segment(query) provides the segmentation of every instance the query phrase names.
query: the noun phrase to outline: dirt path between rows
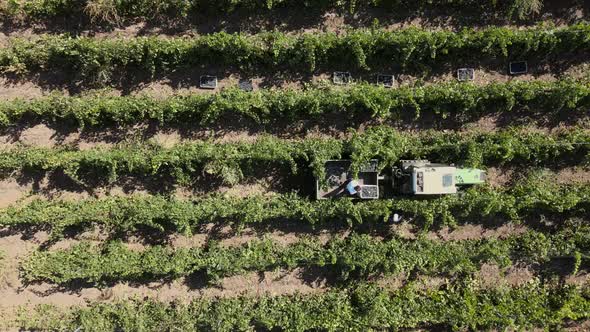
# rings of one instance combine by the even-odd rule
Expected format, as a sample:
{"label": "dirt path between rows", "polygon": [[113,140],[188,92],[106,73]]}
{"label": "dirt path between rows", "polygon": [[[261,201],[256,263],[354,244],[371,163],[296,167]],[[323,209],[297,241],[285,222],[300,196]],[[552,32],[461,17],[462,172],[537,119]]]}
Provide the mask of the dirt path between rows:
{"label": "dirt path between rows", "polygon": [[[309,192],[311,183],[302,185],[298,180],[293,183],[281,184],[278,179],[273,177],[265,178],[259,178],[232,186],[226,186],[222,185],[213,187],[196,185],[190,188],[178,186],[161,191],[163,189],[154,187],[149,183],[144,184],[140,181],[124,182],[102,187],[86,188],[72,184],[70,180],[61,177],[57,178],[49,174],[40,179],[24,179],[16,177],[7,178],[0,180],[0,209],[13,205],[27,203],[34,199],[64,200],[69,201],[93,198],[101,198],[109,196],[123,196],[153,194],[166,194],[182,200],[186,200],[213,193],[220,193],[232,197],[245,197],[259,195],[269,196],[297,191],[305,197]],[[510,187],[514,182],[522,177],[523,171],[510,167],[494,167],[487,170],[487,182],[494,188]],[[579,167],[557,169],[554,174],[555,181],[560,184],[590,184],[590,169]]]}
{"label": "dirt path between rows", "polygon": [[[114,95],[146,95],[161,98],[177,94],[212,94],[231,87],[237,87],[240,79],[251,79],[254,90],[276,88],[301,89],[310,84],[325,85],[332,85],[331,73],[317,73],[309,75],[282,73],[263,73],[253,76],[226,68],[215,68],[209,67],[206,72],[198,68],[179,71],[164,77],[157,77],[143,81],[114,80],[122,82],[111,84],[107,91]],[[521,75],[512,76],[507,73],[507,64],[497,61],[483,65],[477,62],[463,64],[458,67],[474,67],[475,77],[473,83],[480,86],[492,83],[504,83],[512,81],[554,81],[561,78],[588,79],[589,63],[577,57],[572,64],[556,62],[546,63],[529,62],[529,73]],[[26,99],[38,98],[53,93],[64,95],[77,95],[81,92],[88,93],[93,90],[93,86],[85,86],[85,82],[77,82],[65,74],[53,73],[49,75],[32,75],[28,77],[14,78],[0,77],[0,99],[8,100],[17,98]],[[428,85],[453,82],[457,82],[456,67],[441,69],[424,76],[409,73],[383,72],[384,69],[375,68],[368,72],[351,70],[354,81],[361,82],[375,83],[378,74],[394,74],[396,87],[403,86]],[[218,77],[218,85],[215,90],[199,89],[199,79],[201,75],[213,75]],[[347,70],[345,67],[338,70]]]}
{"label": "dirt path between rows", "polygon": [[[62,288],[46,283],[25,285],[20,278],[18,269],[20,262],[47,240],[47,233],[40,232],[27,239],[18,234],[0,237],[0,249],[4,254],[0,291],[0,297],[3,303],[10,306],[44,304],[52,304],[60,306],[83,305],[88,301],[110,301],[135,297],[142,298],[146,297],[168,302],[175,300],[187,301],[202,297],[231,297],[243,294],[257,296],[264,294],[281,295],[285,294],[322,292],[329,287],[326,275],[317,271],[308,271],[299,268],[292,271],[273,271],[223,278],[217,286],[207,285],[198,280],[181,279],[170,281],[157,281],[146,283],[130,283],[124,282],[104,287],[83,287],[74,289]],[[527,228],[517,225],[506,225],[496,229],[484,229],[479,225],[465,225],[451,231],[447,229],[426,234],[428,238],[446,241],[491,238],[502,238],[524,232]],[[536,277],[527,267],[511,267],[503,273],[497,266],[485,264],[478,275],[484,287],[492,287],[500,281],[510,286],[517,286]],[[266,233],[239,235],[222,241],[223,245],[235,246],[251,241],[256,238],[269,237],[286,245],[294,242],[299,238],[291,234]],[[201,246],[204,239],[201,234],[188,238],[177,235],[172,243],[173,247]],[[395,288],[402,287],[405,276],[384,279],[379,283]],[[67,249],[78,240],[62,240],[47,250]],[[567,280],[575,284],[583,284],[588,282],[588,275],[582,274]],[[319,237],[325,243],[333,234],[326,233]],[[137,243],[128,243],[135,249],[142,250],[142,246]],[[429,284],[433,287],[436,283],[435,277]]]}
{"label": "dirt path between rows", "polygon": [[[349,139],[355,134],[361,134],[373,126],[387,125],[403,133],[415,134],[434,129],[435,124],[426,119],[409,122],[399,121],[381,121],[374,119],[348,121],[336,116],[327,115],[317,120],[303,120],[280,124],[259,125],[245,121],[239,125],[240,119],[234,119],[234,123],[227,123],[232,118],[218,121],[226,123],[208,126],[187,124],[180,126],[169,125],[163,126],[153,123],[140,123],[134,126],[124,127],[88,128],[81,129],[76,126],[64,126],[40,123],[16,125],[0,131],[0,149],[7,149],[15,146],[48,147],[66,146],[86,150],[97,147],[111,147],[120,143],[142,143],[148,141],[167,148],[182,143],[198,140],[207,140],[217,143],[234,143],[238,142],[251,143],[262,137],[272,136],[287,140],[304,139]],[[535,119],[516,115],[514,121],[495,115],[482,117],[475,121],[458,124],[451,119],[441,121],[441,126],[445,123],[456,127],[452,129],[438,128],[446,132],[465,132],[492,133],[499,130],[519,126],[524,130],[549,134],[557,133],[573,128],[578,128],[590,131],[590,115],[586,117],[569,116],[560,120],[543,119],[535,115]]]}

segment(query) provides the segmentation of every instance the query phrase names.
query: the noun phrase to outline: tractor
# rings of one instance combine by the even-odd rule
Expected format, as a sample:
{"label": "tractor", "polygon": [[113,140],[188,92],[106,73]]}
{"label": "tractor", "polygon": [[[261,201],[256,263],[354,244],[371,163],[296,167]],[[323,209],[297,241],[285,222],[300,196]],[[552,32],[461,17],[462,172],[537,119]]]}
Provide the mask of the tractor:
{"label": "tractor", "polygon": [[446,164],[432,163],[427,160],[403,160],[383,174],[379,172],[378,160],[371,160],[360,168],[357,176],[353,178],[351,170],[352,160],[330,160],[325,163],[325,181],[316,180],[316,199],[323,199],[336,198],[349,196],[346,185],[351,181],[355,181],[360,189],[356,197],[365,200],[382,198],[381,189],[388,185],[387,190],[382,190],[392,195],[413,195],[420,196],[456,194],[460,187],[485,183],[486,179],[485,171],[473,168],[462,168]]}

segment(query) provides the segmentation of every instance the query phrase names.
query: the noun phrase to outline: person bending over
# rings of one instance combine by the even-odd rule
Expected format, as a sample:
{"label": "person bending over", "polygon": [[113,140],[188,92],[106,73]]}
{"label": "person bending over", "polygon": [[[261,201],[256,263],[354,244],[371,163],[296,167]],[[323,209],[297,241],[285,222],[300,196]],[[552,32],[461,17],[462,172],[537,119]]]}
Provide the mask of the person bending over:
{"label": "person bending over", "polygon": [[361,188],[357,180],[353,179],[351,179],[346,186],[346,191],[350,197],[360,198]]}

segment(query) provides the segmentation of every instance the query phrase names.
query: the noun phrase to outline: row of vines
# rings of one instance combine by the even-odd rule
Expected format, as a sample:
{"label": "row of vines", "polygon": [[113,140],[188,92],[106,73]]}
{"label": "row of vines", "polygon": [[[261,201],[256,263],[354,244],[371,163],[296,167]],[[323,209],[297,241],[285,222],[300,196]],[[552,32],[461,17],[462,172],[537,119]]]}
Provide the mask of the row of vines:
{"label": "row of vines", "polygon": [[36,148],[19,146],[0,151],[0,174],[6,177],[18,172],[39,172],[61,171],[82,186],[88,178],[113,183],[122,175],[155,177],[183,185],[190,185],[197,176],[213,176],[228,184],[236,184],[246,176],[256,174],[256,170],[275,167],[295,175],[302,166],[320,179],[324,178],[324,164],[326,160],[349,156],[353,162],[353,171],[357,171],[362,164],[374,158],[380,159],[380,169],[392,166],[402,159],[430,159],[438,162],[463,164],[474,166],[525,163],[529,165],[563,164],[576,165],[587,165],[590,158],[590,131],[574,127],[550,134],[528,130],[512,129],[490,133],[466,132],[423,132],[419,134],[401,133],[389,127],[378,125],[361,134],[355,133],[347,140],[312,138],[300,140],[286,140],[264,135],[253,142],[221,143],[202,141],[178,144],[171,148],[166,148],[153,144],[135,144],[85,150],[65,148]]}
{"label": "row of vines", "polygon": [[[531,230],[523,234],[513,235],[503,239],[488,239],[439,242],[423,238],[408,240],[394,238],[386,240],[354,233],[342,239],[334,238],[325,243],[313,238],[304,238],[293,244],[281,245],[269,239],[251,241],[244,245],[236,247],[225,247],[211,241],[203,247],[175,248],[163,246],[150,246],[141,251],[130,249],[120,242],[112,241],[99,245],[82,242],[68,249],[49,251],[36,251],[22,264],[23,278],[28,281],[47,281],[60,284],[76,281],[83,281],[93,283],[105,281],[137,281],[153,279],[185,277],[197,273],[210,283],[225,277],[242,274],[251,271],[268,271],[277,269],[312,268],[324,268],[342,281],[373,278],[383,275],[397,275],[415,273],[422,275],[460,275],[474,273],[485,263],[493,263],[505,268],[511,266],[516,261],[541,267],[556,259],[561,260],[562,266],[567,266],[568,274],[575,274],[582,265],[588,263],[590,229],[580,221],[563,230],[551,235]],[[542,272],[550,274],[550,268]],[[566,258],[569,264],[563,264]]]}
{"label": "row of vines", "polygon": [[377,29],[369,30],[365,29],[351,30],[341,35],[330,33],[290,35],[275,31],[253,35],[220,33],[215,33],[193,38],[171,38],[141,37],[129,39],[104,39],[83,37],[57,36],[45,36],[35,39],[10,39],[8,47],[0,48],[0,72],[29,73],[44,70],[63,70],[74,73],[82,80],[101,82],[109,82],[116,73],[129,73],[135,71],[141,73],[164,74],[191,67],[213,66],[236,67],[244,70],[269,69],[308,72],[333,68],[367,70],[374,67],[397,65],[404,69],[423,71],[432,66],[484,58],[520,59],[540,56],[544,58],[582,53],[590,49],[590,25],[581,23],[562,28],[537,27],[524,30],[496,27],[479,30],[443,31],[431,31],[414,28],[392,31]]}
{"label": "row of vines", "polygon": [[[544,0],[0,0],[0,21],[9,36],[0,45],[0,74],[8,84],[32,80],[41,87],[66,85],[83,93],[68,96],[58,91],[38,99],[20,98],[0,101],[0,128],[7,136],[42,122],[58,129],[128,129],[146,126],[159,132],[174,124],[181,136],[200,127],[230,129],[257,128],[251,132],[319,127],[339,136],[281,137],[261,134],[252,139],[217,140],[219,133],[211,131],[211,139],[185,140],[171,146],[140,139],[82,149],[74,143],[45,147],[9,143],[0,148],[0,179],[16,180],[18,193],[32,182],[30,195],[0,210],[0,236],[24,235],[17,243],[11,236],[0,243],[0,281],[7,270],[6,307],[0,308],[0,330],[113,331],[236,331],[532,330],[537,327],[556,331],[575,321],[590,320],[590,288],[586,279],[590,268],[590,187],[585,179],[571,181],[579,169],[590,167],[590,132],[586,122],[590,105],[590,80],[562,76],[558,80],[510,81],[482,85],[463,82],[423,84],[423,80],[464,67],[502,68],[512,61],[528,61],[535,69],[549,63],[549,71],[575,69],[590,53],[590,23],[566,19],[561,23],[522,27],[515,24],[499,27],[488,24],[537,19]],[[380,200],[313,200],[306,196],[317,180],[326,185],[325,162],[334,159],[351,159],[353,178],[367,161],[377,159],[380,175],[400,175],[391,169],[404,159],[422,159],[459,166],[516,170],[504,184],[492,183],[462,188],[457,195],[418,197],[389,193]],[[236,86],[209,93],[179,94],[161,98],[144,95],[118,95],[107,89],[84,90],[107,85],[125,91],[146,81],[163,80],[190,82],[205,74],[308,82],[336,71],[353,72],[353,84],[303,83],[300,88],[241,90]],[[526,122],[568,119],[568,124],[558,128],[509,127],[490,131],[395,130],[392,125],[424,122],[449,129],[489,116]],[[101,37],[92,34],[131,24],[128,29],[161,27],[163,33],[194,27],[191,36]],[[390,89],[365,81],[378,73],[415,76],[419,83]],[[270,271],[295,277],[297,285],[282,279],[278,295],[262,294],[250,276],[275,287]],[[432,30],[414,27],[391,29],[391,23],[458,26],[476,17],[478,28]],[[108,299],[119,285],[148,296],[142,299]],[[202,29],[247,31],[259,21],[269,25],[282,22],[272,31],[252,27],[252,34],[219,32],[199,35]],[[334,32],[314,32],[332,17],[351,25]],[[78,307],[42,305],[32,310],[31,303],[66,303],[72,299],[96,299]],[[101,196],[100,191],[115,192],[120,188],[143,188],[148,194]],[[245,293],[235,297],[224,285],[249,280]],[[71,189],[95,196],[77,200],[55,199]],[[160,302],[148,297],[180,294],[188,301]],[[21,294],[25,306],[16,314],[4,314]],[[474,224],[483,227],[468,227],[447,237],[436,231]],[[208,192],[198,197],[176,198],[176,191]],[[251,195],[254,181],[274,193]],[[543,19],[564,15],[561,8],[550,7]],[[211,288],[219,286],[222,297],[208,298]],[[298,33],[291,21],[304,12]],[[241,196],[220,193],[231,185]],[[340,134],[340,124],[360,128]],[[38,34],[36,28],[61,34]],[[578,15],[575,3],[567,15]],[[309,290],[310,294],[290,293],[298,289]],[[52,199],[31,199],[37,193]],[[556,181],[557,172],[567,181]],[[19,29],[31,27],[32,35]],[[487,276],[488,268],[498,275]]]}
{"label": "row of vines", "polygon": [[99,225],[103,229],[116,234],[131,233],[146,229],[164,232],[178,232],[189,236],[208,223],[229,223],[241,226],[263,223],[275,224],[293,222],[315,225],[346,223],[351,226],[366,223],[388,222],[392,213],[400,213],[414,224],[422,224],[424,230],[443,225],[454,226],[460,223],[485,223],[486,218],[493,221],[496,216],[515,222],[526,219],[536,221],[543,214],[558,214],[562,216],[583,216],[590,208],[590,186],[581,184],[561,185],[554,182],[550,174],[532,176],[518,182],[512,187],[504,189],[474,188],[465,191],[463,195],[424,199],[398,197],[394,199],[356,202],[347,199],[320,201],[311,201],[293,194],[270,196],[254,196],[241,198],[213,195],[189,201],[150,195],[121,196],[75,201],[52,201],[36,200],[27,204],[13,206],[0,210],[0,227],[37,227],[51,230],[52,238],[60,238],[66,230],[70,235],[72,229]]}
{"label": "row of vines", "polygon": [[479,86],[471,84],[438,84],[419,87],[403,87],[392,89],[363,84],[344,89],[339,89],[319,86],[306,88],[302,90],[288,89],[247,92],[235,88],[224,90],[216,94],[198,95],[180,95],[162,99],[145,96],[114,96],[104,95],[67,97],[58,94],[34,100],[19,99],[0,102],[0,123],[6,126],[15,124],[24,119],[62,124],[66,122],[80,126],[131,125],[146,121],[157,121],[161,124],[196,124],[207,125],[219,122],[228,116],[236,115],[259,124],[266,124],[281,120],[320,119],[329,114],[334,114],[351,121],[364,118],[394,119],[409,118],[418,119],[423,113],[440,120],[465,121],[476,119],[486,114],[506,112],[516,112],[533,117],[540,113],[545,115],[582,116],[590,106],[590,87],[587,82],[563,80],[554,82],[532,81],[517,81]]}
{"label": "row of vines", "polygon": [[46,20],[51,18],[72,16],[76,17],[85,16],[90,20],[97,23],[118,24],[124,20],[143,19],[176,19],[198,14],[209,14],[230,13],[236,10],[257,11],[281,8],[297,8],[311,10],[322,10],[337,9],[353,13],[372,8],[378,8],[382,10],[419,10],[431,8],[452,8],[459,11],[464,11],[468,8],[472,11],[497,11],[499,15],[506,15],[523,19],[529,14],[538,12],[542,4],[541,0],[535,2],[512,0],[500,3],[490,0],[415,0],[326,0],[306,1],[282,0],[167,0],[154,2],[147,0],[127,0],[111,1],[89,0],[14,0],[6,3],[0,10],[0,17],[27,20]]}
{"label": "row of vines", "polygon": [[96,303],[86,307],[73,308],[68,311],[52,306],[39,306],[36,310],[24,311],[13,325],[30,330],[73,330],[80,327],[86,332],[99,328],[106,331],[118,330],[131,331],[249,331],[254,329],[300,331],[318,330],[333,331],[362,331],[388,329],[423,328],[427,326],[437,326],[445,330],[489,330],[518,329],[531,330],[535,327],[558,330],[570,322],[590,318],[590,294],[588,290],[570,286],[544,285],[537,281],[518,287],[493,289],[482,288],[474,280],[466,279],[452,287],[444,286],[439,289],[425,290],[418,284],[410,284],[400,290],[392,291],[370,284],[363,284],[340,290],[332,290],[322,294],[282,296],[267,295],[256,297],[241,296],[236,298],[198,299],[188,304],[176,303],[168,304],[150,300],[119,301],[114,303]]}

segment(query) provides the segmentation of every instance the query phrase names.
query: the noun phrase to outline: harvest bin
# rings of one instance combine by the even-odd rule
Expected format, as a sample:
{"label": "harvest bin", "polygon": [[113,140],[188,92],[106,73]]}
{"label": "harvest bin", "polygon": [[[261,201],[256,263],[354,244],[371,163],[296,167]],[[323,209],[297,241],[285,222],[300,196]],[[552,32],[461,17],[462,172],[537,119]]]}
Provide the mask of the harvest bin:
{"label": "harvest bin", "polygon": [[[336,197],[348,196],[346,189],[346,185],[352,177],[352,173],[350,168],[353,163],[349,160],[330,160],[325,163],[325,186],[322,186],[321,181],[316,180],[316,199],[326,199]],[[363,165],[359,171],[358,176],[355,178],[361,187],[360,199],[375,199],[379,198],[379,189],[378,184],[379,176],[377,160],[370,160],[367,164]]]}
{"label": "harvest bin", "polygon": [[216,76],[204,75],[202,76],[200,76],[200,88],[205,89],[213,89],[217,88],[217,78]]}
{"label": "harvest bin", "polygon": [[352,82],[352,78],[350,72],[334,72],[333,75],[333,83],[339,85],[344,85],[348,84]]}
{"label": "harvest bin", "polygon": [[377,76],[377,81],[378,85],[382,85],[385,87],[389,87],[389,88],[393,87],[394,83],[394,77],[393,75],[389,75],[381,74]]}
{"label": "harvest bin", "polygon": [[510,62],[509,67],[509,71],[511,75],[522,74],[527,73],[528,69],[528,66],[526,61],[520,61],[516,62]]}
{"label": "harvest bin", "polygon": [[473,81],[474,79],[474,69],[472,68],[461,68],[457,70],[457,79],[460,81]]}

